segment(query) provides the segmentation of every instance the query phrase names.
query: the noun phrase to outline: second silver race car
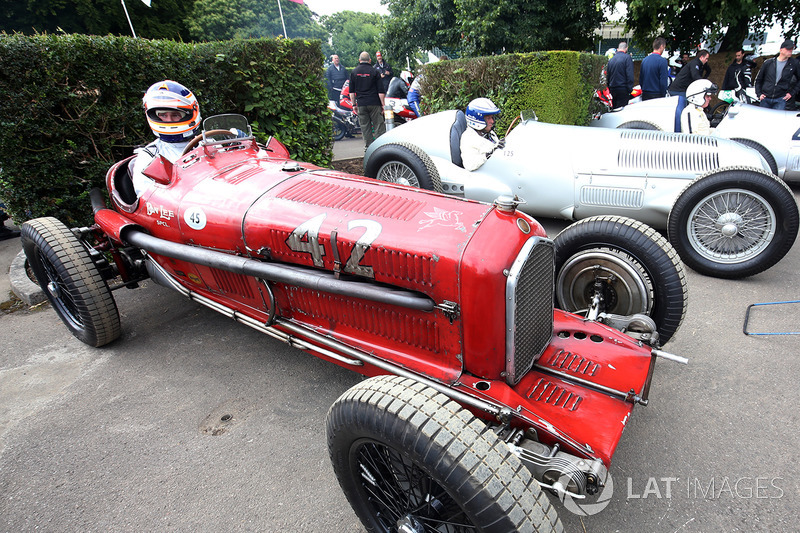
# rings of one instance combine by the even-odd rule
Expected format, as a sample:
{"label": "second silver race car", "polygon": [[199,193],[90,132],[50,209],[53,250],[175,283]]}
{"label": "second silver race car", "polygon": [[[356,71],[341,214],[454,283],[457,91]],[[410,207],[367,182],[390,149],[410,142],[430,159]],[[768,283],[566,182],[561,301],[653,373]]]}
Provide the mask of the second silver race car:
{"label": "second silver race car", "polygon": [[480,169],[470,172],[461,167],[459,143],[467,122],[462,111],[448,111],[426,116],[391,130],[371,144],[364,157],[365,175],[382,180],[415,186],[491,203],[501,195],[520,198],[519,209],[536,216],[576,220],[598,215],[620,215],[637,219],[659,229],[667,229],[668,238],[688,266],[704,274],[724,278],[740,278],[756,274],[773,266],[788,252],[796,239],[800,218],[792,191],[770,172],[770,167],[761,154],[736,142],[723,139],[650,131],[600,129],[542,123],[523,112],[520,123],[507,133],[505,149],[496,151]]}
{"label": "second silver race car", "polygon": [[[770,109],[738,102],[731,104],[724,102],[715,107],[711,120],[713,136],[726,139],[732,139],[756,150],[764,157],[773,173],[788,182],[800,182],[800,112]],[[591,126],[609,128],[625,128],[666,131],[679,131],[679,122],[676,118],[682,109],[678,109],[678,97],[669,97],[649,100],[624,107],[601,115],[591,122]]]}

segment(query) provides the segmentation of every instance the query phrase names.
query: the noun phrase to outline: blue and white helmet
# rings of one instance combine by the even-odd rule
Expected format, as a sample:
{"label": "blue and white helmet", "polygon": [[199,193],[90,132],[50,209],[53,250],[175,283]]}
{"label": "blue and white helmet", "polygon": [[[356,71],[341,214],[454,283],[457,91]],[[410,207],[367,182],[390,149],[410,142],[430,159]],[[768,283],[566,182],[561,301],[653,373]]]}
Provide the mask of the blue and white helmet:
{"label": "blue and white helmet", "polygon": [[486,126],[485,117],[489,115],[495,115],[500,113],[500,109],[488,98],[477,98],[468,103],[465,113],[468,126],[478,131],[483,130]]}

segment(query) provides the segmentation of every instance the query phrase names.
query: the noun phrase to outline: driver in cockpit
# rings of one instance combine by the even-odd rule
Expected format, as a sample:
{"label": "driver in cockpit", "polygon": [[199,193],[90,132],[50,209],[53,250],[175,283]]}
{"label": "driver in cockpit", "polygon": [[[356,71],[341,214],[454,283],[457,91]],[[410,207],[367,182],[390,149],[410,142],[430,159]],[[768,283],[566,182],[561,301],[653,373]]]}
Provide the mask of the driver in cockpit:
{"label": "driver in cockpit", "polygon": [[199,104],[191,91],[181,84],[170,80],[165,80],[154,84],[147,90],[143,98],[143,104],[147,120],[157,139],[144,147],[134,150],[137,155],[133,163],[132,179],[136,195],[139,196],[152,185],[153,181],[142,173],[152,161],[160,155],[173,163],[179,159],[188,144],[201,130],[201,118]]}

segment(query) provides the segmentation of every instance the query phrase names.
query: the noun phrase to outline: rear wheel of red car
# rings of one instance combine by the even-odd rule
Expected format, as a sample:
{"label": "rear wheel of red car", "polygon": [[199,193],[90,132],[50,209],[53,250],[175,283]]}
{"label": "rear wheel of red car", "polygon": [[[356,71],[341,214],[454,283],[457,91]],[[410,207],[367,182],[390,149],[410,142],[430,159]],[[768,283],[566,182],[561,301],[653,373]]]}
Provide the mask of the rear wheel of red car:
{"label": "rear wheel of red car", "polygon": [[760,273],[779,262],[791,248],[797,236],[800,218],[793,193],[783,181],[765,171],[757,169],[738,168],[718,171],[699,177],[687,186],[674,203],[668,219],[668,236],[686,265],[702,274],[727,279],[737,279]]}
{"label": "rear wheel of red car", "polygon": [[661,131],[660,127],[652,122],[640,120],[634,120],[623,123],[616,128],[619,129],[627,129],[646,130]]}
{"label": "rear wheel of red car", "polygon": [[373,152],[365,167],[365,176],[392,183],[401,184],[438,192],[442,192],[441,180],[438,171],[429,156],[418,147],[409,143],[402,142],[387,144],[379,147]]}
{"label": "rear wheel of red car", "polygon": [[685,274],[674,248],[657,232],[645,224],[625,217],[613,216],[597,216],[578,221],[565,229],[555,237],[556,259],[556,306],[569,312],[585,313],[597,292],[602,296],[601,311],[626,316],[641,314],[649,316],[655,323],[661,344],[666,343],[677,331],[685,315],[688,301]]}
{"label": "rear wheel of red car", "polygon": [[22,245],[29,264],[47,297],[59,316],[74,336],[88,345],[98,347],[117,339],[121,330],[118,310],[111,292],[83,244],[64,224],[54,218],[47,217],[31,220],[23,224],[21,230]]}
{"label": "rear wheel of red car", "polygon": [[442,394],[414,380],[395,376],[382,376],[366,380],[343,394],[330,408],[327,418],[328,446],[335,473],[346,496],[367,531],[374,532],[404,531],[413,532],[499,532],[526,531],[549,532],[563,530],[555,510],[529,471],[492,430],[468,411]]}
{"label": "rear wheel of red car", "polygon": [[743,145],[754,149],[760,153],[768,164],[772,173],[777,175],[778,170],[776,161],[771,152],[764,146],[750,139],[736,138],[730,139]]}

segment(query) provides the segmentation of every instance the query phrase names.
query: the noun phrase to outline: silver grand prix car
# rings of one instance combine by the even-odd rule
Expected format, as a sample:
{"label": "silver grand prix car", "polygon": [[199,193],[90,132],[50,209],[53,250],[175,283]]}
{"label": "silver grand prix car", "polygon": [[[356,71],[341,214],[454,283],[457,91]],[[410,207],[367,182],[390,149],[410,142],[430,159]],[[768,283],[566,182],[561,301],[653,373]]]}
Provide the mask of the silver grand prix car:
{"label": "silver grand prix car", "polygon": [[[724,103],[717,106],[711,119],[712,135],[719,138],[732,139],[755,149],[764,157],[773,173],[788,182],[800,182],[800,112],[768,109],[735,101],[730,107]],[[667,131],[679,131],[679,122],[678,96],[649,100],[624,107],[601,115],[589,124],[596,127],[640,129]]]}
{"label": "silver grand prix car", "polygon": [[366,176],[390,182],[406,184],[491,203],[501,195],[520,198],[519,208],[535,216],[577,220],[597,215],[620,215],[639,220],[659,229],[667,228],[668,238],[688,266],[704,274],[724,278],[739,278],[757,274],[776,264],[793,246],[800,221],[797,204],[790,189],[770,172],[770,166],[757,151],[725,139],[649,131],[592,128],[541,123],[524,111],[519,123],[509,128],[504,149],[496,151],[482,167],[472,173],[461,166],[459,139],[467,125],[462,111],[446,111],[415,120],[381,135],[367,150],[364,161]]}

